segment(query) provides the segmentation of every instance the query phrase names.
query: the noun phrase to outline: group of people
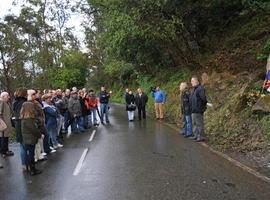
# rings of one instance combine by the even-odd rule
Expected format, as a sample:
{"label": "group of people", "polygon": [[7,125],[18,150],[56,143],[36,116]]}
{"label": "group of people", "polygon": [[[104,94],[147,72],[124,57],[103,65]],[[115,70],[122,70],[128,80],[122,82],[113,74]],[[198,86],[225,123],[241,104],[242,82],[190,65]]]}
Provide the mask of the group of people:
{"label": "group of people", "polygon": [[[146,117],[146,106],[148,101],[148,97],[146,93],[143,92],[141,88],[137,88],[137,93],[134,95],[131,89],[127,88],[124,96],[126,104],[126,110],[128,113],[128,117],[129,121],[134,121],[134,114],[137,107],[138,111],[138,118],[139,120],[147,118]],[[151,93],[155,103],[156,119],[159,120],[163,120],[164,118],[164,107],[163,109],[166,100],[166,96],[164,92],[160,89],[159,85],[158,87],[151,87]]]}
{"label": "group of people", "polygon": [[[203,116],[207,106],[207,99],[204,87],[200,83],[198,78],[195,76],[191,78],[192,91],[189,90],[188,83],[182,82],[179,87],[181,95],[180,96],[180,101],[182,117],[182,122],[183,126],[180,132],[185,137],[192,137],[195,141],[200,142],[204,140],[204,123]],[[138,109],[138,117],[140,121],[142,115],[145,120],[146,114],[146,105],[148,101],[148,97],[146,93],[142,92],[141,88],[137,88],[137,92],[134,96],[133,91],[127,88],[124,96],[126,104],[126,110],[128,113],[128,117],[129,121],[133,121],[136,108]],[[164,92],[159,87],[151,87],[151,92],[154,102],[155,112],[157,120],[164,120],[164,105],[166,101],[166,96]]]}
{"label": "group of people", "polygon": [[192,91],[190,93],[187,82],[182,82],[179,87],[181,94],[181,100],[180,98],[181,106],[181,110],[183,123],[183,129],[181,130],[181,134],[185,137],[192,137],[196,142],[200,142],[205,140],[204,135],[204,112],[206,111],[207,105],[212,106],[212,104],[208,103],[204,88],[200,83],[198,77],[195,76],[191,78]]}
{"label": "group of people", "polygon": [[[41,160],[45,160],[47,155],[56,152],[56,150],[64,146],[59,142],[63,134],[67,134],[70,126],[72,134],[81,133],[94,126],[98,125],[97,114],[102,124],[106,123],[110,123],[108,114],[109,108],[109,102],[112,92],[107,92],[105,87],[102,87],[100,92],[97,97],[92,89],[88,91],[84,88],[79,91],[75,86],[71,89],[66,89],[63,93],[61,89],[40,91],[31,89],[19,88],[16,90],[12,104],[10,96],[7,92],[0,93],[0,152],[3,157],[14,156],[13,152],[9,150],[9,137],[12,131],[12,125],[16,131],[16,139],[20,146],[20,157],[23,170],[28,172],[32,175],[40,174],[42,172],[35,167],[35,163]],[[204,125],[203,116],[207,106],[207,100],[204,87],[200,83],[198,78],[194,76],[191,80],[191,84],[193,88],[191,93],[186,82],[182,82],[179,87],[181,94],[180,102],[183,119],[183,127],[180,133],[186,137],[193,137],[195,141],[199,142],[204,140]],[[139,87],[135,95],[131,90],[127,88],[124,96],[126,103],[126,109],[129,121],[134,121],[134,115],[136,108],[138,111],[138,120],[146,119],[146,107],[148,100],[147,94]],[[151,93],[155,103],[156,120],[164,120],[164,105],[166,101],[166,94],[158,87],[151,87]],[[0,163],[0,168],[4,167]]]}
{"label": "group of people", "polygon": [[[13,126],[16,131],[16,140],[20,145],[20,156],[23,171],[27,171],[32,175],[40,174],[42,172],[35,167],[35,163],[42,160],[46,160],[47,155],[55,152],[64,146],[59,141],[63,135],[68,133],[70,127],[72,133],[75,134],[81,133],[94,126],[98,125],[97,114],[100,118],[100,122],[104,124],[104,118],[109,123],[108,111],[109,107],[108,105],[111,92],[107,92],[105,87],[101,87],[101,91],[97,97],[93,90],[87,91],[86,89],[78,90],[75,86],[71,89],[66,89],[63,93],[61,89],[53,90],[46,90],[42,91],[38,90],[19,88],[15,91],[13,102],[8,92],[2,92],[0,96],[0,152],[3,157],[14,156],[13,152],[9,150],[9,139]],[[100,105],[100,113],[97,106]],[[0,163],[0,168],[4,167]]]}

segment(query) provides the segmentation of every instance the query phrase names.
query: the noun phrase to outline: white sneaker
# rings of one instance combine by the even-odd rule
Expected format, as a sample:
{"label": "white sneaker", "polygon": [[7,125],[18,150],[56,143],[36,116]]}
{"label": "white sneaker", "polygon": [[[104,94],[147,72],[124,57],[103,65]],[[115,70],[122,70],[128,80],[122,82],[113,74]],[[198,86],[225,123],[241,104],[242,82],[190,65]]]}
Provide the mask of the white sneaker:
{"label": "white sneaker", "polygon": [[50,149],[53,150],[55,150],[53,149],[55,148],[50,146]]}
{"label": "white sneaker", "polygon": [[46,156],[48,154],[44,152],[40,154],[43,156]]}
{"label": "white sneaker", "polygon": [[57,151],[54,149],[49,152],[51,153],[55,153]]}
{"label": "white sneaker", "polygon": [[43,155],[39,155],[41,156],[37,159],[39,160],[43,160],[44,158],[44,156]]}
{"label": "white sneaker", "polygon": [[63,146],[62,144],[58,143],[57,147],[60,148],[64,147]]}

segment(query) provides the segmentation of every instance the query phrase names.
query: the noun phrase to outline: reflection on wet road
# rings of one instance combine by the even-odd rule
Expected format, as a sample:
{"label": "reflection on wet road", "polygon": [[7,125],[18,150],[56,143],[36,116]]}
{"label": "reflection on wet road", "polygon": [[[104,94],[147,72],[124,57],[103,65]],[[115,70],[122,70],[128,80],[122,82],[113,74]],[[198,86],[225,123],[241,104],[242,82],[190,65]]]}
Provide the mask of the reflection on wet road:
{"label": "reflection on wet road", "polygon": [[270,200],[270,185],[235,166],[209,151],[202,146],[180,136],[173,130],[156,121],[151,120],[128,122],[125,110],[120,106],[113,106],[111,110],[111,125],[104,125],[80,135],[72,135],[64,141],[65,147],[49,157],[48,161],[39,163],[38,167],[43,170],[42,175],[31,177],[21,172],[17,145],[12,146],[17,155],[4,161],[5,169],[0,170],[0,200],[83,200],[183,200]]}

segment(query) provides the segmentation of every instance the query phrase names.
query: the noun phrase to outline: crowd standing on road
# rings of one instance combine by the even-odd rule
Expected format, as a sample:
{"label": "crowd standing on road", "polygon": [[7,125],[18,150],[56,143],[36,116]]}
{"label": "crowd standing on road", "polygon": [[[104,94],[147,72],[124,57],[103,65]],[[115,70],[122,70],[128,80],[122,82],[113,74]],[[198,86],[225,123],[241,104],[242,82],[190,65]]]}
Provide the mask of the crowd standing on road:
{"label": "crowd standing on road", "polygon": [[[19,88],[14,92],[14,99],[12,103],[10,96],[7,92],[2,92],[0,96],[0,152],[3,158],[15,155],[9,148],[9,137],[12,132],[12,125],[15,129],[16,135],[16,140],[19,144],[20,155],[22,170],[32,175],[36,175],[42,172],[35,167],[37,162],[47,160],[47,155],[54,153],[59,149],[64,147],[60,142],[65,134],[79,134],[84,132],[88,129],[98,125],[97,113],[102,124],[105,116],[106,124],[110,123],[108,114],[109,106],[109,99],[112,92],[107,92],[105,87],[101,87],[100,93],[96,96],[94,90],[87,91],[85,88],[78,90],[75,86],[71,89],[66,89],[63,93],[61,89],[53,90],[45,90],[42,92],[38,90]],[[4,167],[0,162],[0,168]]]}
{"label": "crowd standing on road", "polygon": [[[84,88],[79,91],[75,86],[71,89],[66,89],[63,93],[61,89],[53,90],[45,90],[42,92],[38,90],[19,88],[15,91],[13,102],[11,106],[10,95],[6,92],[2,92],[0,96],[0,152],[3,157],[14,156],[13,152],[9,150],[9,137],[12,131],[12,125],[15,129],[16,133],[16,140],[20,146],[20,156],[22,169],[32,175],[40,174],[42,172],[36,168],[35,164],[40,161],[47,160],[47,155],[54,153],[60,148],[64,148],[60,141],[65,134],[79,134],[94,126],[98,126],[97,114],[102,124],[110,124],[109,115],[109,103],[112,92],[108,92],[103,85],[97,96],[93,90],[88,91]],[[190,91],[186,82],[179,84],[180,94],[180,107],[182,115],[182,122],[183,126],[180,132],[185,137],[191,137],[197,142],[204,141],[204,115],[207,105],[207,100],[204,87],[200,83],[198,78],[194,76],[191,79],[192,91]],[[148,101],[148,95],[139,87],[135,95],[128,87],[125,92],[124,97],[126,104],[126,110],[128,114],[128,119],[131,123],[135,118],[135,110],[138,109],[138,120],[142,120],[146,119],[146,108]],[[164,120],[164,105],[166,101],[166,96],[164,91],[157,87],[151,87],[151,92],[154,103],[155,111],[157,120]],[[0,168],[4,167],[0,163]],[[71,131],[69,133],[69,126]]]}

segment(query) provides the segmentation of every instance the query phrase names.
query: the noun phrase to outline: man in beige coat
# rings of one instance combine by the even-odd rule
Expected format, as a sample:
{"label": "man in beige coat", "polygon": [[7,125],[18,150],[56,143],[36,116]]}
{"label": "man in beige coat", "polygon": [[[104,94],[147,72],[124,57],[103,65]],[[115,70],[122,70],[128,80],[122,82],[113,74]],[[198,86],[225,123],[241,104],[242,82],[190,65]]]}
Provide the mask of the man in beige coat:
{"label": "man in beige coat", "polygon": [[0,96],[0,118],[4,121],[7,126],[7,129],[1,132],[0,133],[0,153],[1,153],[3,157],[9,156],[13,156],[15,154],[11,151],[9,151],[8,144],[9,137],[12,131],[12,123],[11,125],[12,111],[9,102],[10,101],[10,97],[8,93],[6,92],[2,92]]}

